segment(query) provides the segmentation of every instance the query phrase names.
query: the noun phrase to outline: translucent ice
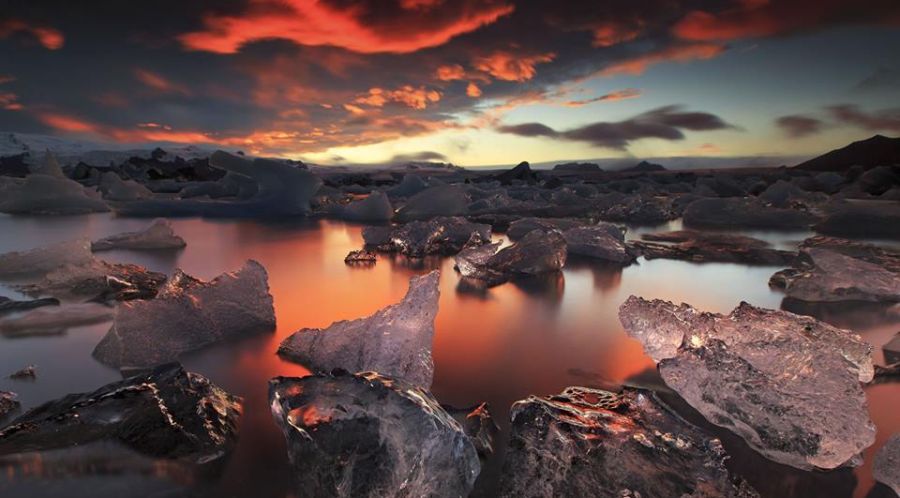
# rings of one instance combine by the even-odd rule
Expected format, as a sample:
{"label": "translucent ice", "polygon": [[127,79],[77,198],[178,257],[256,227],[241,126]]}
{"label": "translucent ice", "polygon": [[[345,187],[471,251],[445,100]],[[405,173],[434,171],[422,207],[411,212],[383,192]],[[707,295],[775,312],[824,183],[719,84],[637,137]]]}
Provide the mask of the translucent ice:
{"label": "translucent ice", "polygon": [[100,251],[116,249],[144,249],[149,250],[182,248],[186,246],[184,239],[175,234],[170,222],[165,219],[155,219],[151,225],[142,231],[134,232],[127,232],[94,241],[91,246],[93,251]]}

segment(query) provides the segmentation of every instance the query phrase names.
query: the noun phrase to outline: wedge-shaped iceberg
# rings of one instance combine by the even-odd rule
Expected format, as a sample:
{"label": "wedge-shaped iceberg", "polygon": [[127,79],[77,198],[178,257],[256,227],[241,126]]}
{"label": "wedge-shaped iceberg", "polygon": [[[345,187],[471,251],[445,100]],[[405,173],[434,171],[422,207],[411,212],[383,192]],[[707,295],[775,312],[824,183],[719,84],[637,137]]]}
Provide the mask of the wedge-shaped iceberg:
{"label": "wedge-shaped iceberg", "polygon": [[86,239],[77,239],[53,244],[25,251],[17,251],[0,254],[0,277],[16,277],[45,274],[60,267],[67,265],[80,265],[89,264],[94,258],[90,248],[90,241]]}
{"label": "wedge-shaped iceberg", "polygon": [[337,497],[371,498],[393,496],[420,497],[464,497],[469,495],[480,472],[480,464],[475,447],[459,425],[427,391],[371,372],[356,374],[337,372],[298,378],[276,377],[269,382],[269,399],[273,417],[285,436],[298,494],[312,498]]}
{"label": "wedge-shaped iceberg", "polygon": [[133,180],[124,180],[117,174],[113,172],[104,172],[101,177],[99,188],[105,199],[116,201],[130,201],[144,199],[149,199],[153,197],[153,192],[143,185]]}
{"label": "wedge-shaped iceberg", "polygon": [[259,158],[252,160],[232,155],[222,151],[217,151],[209,157],[210,166],[254,179],[258,187],[254,195],[246,199],[235,200],[185,199],[154,199],[115,203],[113,207],[119,214],[138,216],[197,216],[220,217],[288,217],[308,214],[310,210],[310,201],[322,184],[322,180],[316,175],[308,171],[280,161]]}
{"label": "wedge-shaped iceberg", "polygon": [[[241,400],[225,392],[200,375],[184,371],[179,364],[167,364],[145,373],[109,384],[89,393],[71,394],[37,407],[14,420],[0,431],[0,455],[68,448],[106,441],[118,442],[142,454],[157,458],[174,459],[197,464],[205,463],[225,457],[236,441],[241,410]],[[93,458],[105,458],[102,449]]]}
{"label": "wedge-shaped iceberg", "polygon": [[626,388],[617,393],[584,387],[570,387],[558,395],[543,397],[531,396],[514,404],[511,410],[512,428],[502,477],[501,496],[515,498],[521,497],[584,496],[603,498],[676,497],[701,497],[754,498],[759,496],[743,479],[730,475],[724,464],[727,456],[720,442],[683,420],[658,402],[654,394],[645,390]]}
{"label": "wedge-shaped iceberg", "polygon": [[410,197],[406,204],[397,211],[396,216],[397,221],[404,222],[415,220],[425,220],[439,216],[454,216],[465,215],[468,210],[469,199],[463,189],[454,185],[441,185],[426,189]]}
{"label": "wedge-shaped iceberg", "polygon": [[336,322],[324,329],[302,329],[284,340],[278,351],[279,355],[307,366],[316,371],[328,371],[339,368],[352,372],[375,371],[424,389],[430,389],[433,375],[432,344],[434,333],[434,320],[438,310],[440,272],[433,271],[426,275],[412,278],[406,295],[402,301],[382,309],[369,317],[353,320]]}
{"label": "wedge-shaped iceberg", "polygon": [[182,248],[186,246],[184,239],[177,235],[168,220],[160,218],[153,221],[151,225],[143,230],[135,232],[126,232],[101,239],[93,242],[91,247],[94,252],[117,249],[151,250],[172,249]]}
{"label": "wedge-shaped iceberg", "polygon": [[110,211],[108,205],[92,191],[88,191],[80,184],[70,179],[40,174],[31,174],[23,180],[0,178],[0,212],[14,214],[68,215]]}
{"label": "wedge-shaped iceberg", "polygon": [[659,371],[664,381],[712,423],[726,428],[744,438],[750,446],[771,460],[803,469],[831,469],[847,464],[857,464],[857,455],[874,442],[875,428],[869,417],[861,382],[871,381],[874,373],[870,346],[855,335],[810,318],[780,311],[762,309],[743,303],[728,315],[701,312],[686,304],[678,305],[659,300],[649,301],[632,296],[620,308],[619,315],[627,333],[642,343],[647,354],[659,363]]}
{"label": "wedge-shaped iceberg", "polygon": [[189,276],[178,270],[161,290],[155,299],[129,301],[119,305],[111,329],[96,347],[93,354],[99,361],[115,367],[132,366],[151,366],[174,360],[181,354],[220,342],[274,330],[275,318],[272,297],[269,293],[266,271],[262,265],[250,259],[239,271],[222,274],[208,283]]}
{"label": "wedge-shaped iceberg", "polygon": [[337,214],[340,218],[351,221],[362,221],[369,222],[388,221],[392,218],[394,211],[389,199],[383,192],[375,191],[363,199],[357,200],[339,208]]}

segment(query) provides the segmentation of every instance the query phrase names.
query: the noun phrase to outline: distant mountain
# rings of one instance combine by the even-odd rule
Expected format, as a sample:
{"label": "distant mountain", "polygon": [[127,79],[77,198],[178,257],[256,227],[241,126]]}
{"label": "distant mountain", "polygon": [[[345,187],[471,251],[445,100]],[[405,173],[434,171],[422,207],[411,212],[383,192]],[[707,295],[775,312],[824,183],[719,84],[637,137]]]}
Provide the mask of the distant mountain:
{"label": "distant mountain", "polygon": [[876,135],[868,139],[851,143],[847,146],[830,152],[799,164],[794,167],[801,170],[819,171],[841,171],[857,165],[861,166],[867,169],[878,166],[900,164],[900,138],[891,138],[880,135]]}
{"label": "distant mountain", "polygon": [[164,159],[168,155],[190,159],[208,157],[215,149],[193,145],[180,145],[166,146],[165,150],[152,146],[135,149],[133,145],[118,147],[81,140],[75,140],[45,135],[8,132],[0,132],[0,158],[25,154],[25,162],[33,163],[40,160],[48,150],[54,153],[62,165],[75,164],[80,161],[96,166],[106,166],[111,162],[120,163],[134,156],[148,158],[155,153],[158,159]]}
{"label": "distant mountain", "polygon": [[641,162],[631,167],[620,170],[626,172],[647,172],[666,171],[666,168],[664,166],[646,161],[641,161]]}

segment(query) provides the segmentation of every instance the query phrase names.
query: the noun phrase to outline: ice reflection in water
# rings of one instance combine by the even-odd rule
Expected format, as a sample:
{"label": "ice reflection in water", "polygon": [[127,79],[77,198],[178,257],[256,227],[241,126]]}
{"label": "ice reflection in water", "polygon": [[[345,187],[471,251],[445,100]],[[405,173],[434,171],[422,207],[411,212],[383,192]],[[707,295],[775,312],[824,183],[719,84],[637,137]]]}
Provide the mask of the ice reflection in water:
{"label": "ice reflection in water", "polygon": [[[439,267],[443,272],[433,354],[435,363],[434,395],[442,402],[463,407],[487,400],[504,431],[508,426],[508,407],[529,394],[556,394],[569,385],[600,385],[627,380],[643,385],[659,385],[655,369],[637,342],[626,338],[617,317],[618,306],[631,294],[689,303],[700,309],[727,313],[742,300],[761,307],[780,308],[783,296],[768,289],[768,278],[777,268],[655,260],[620,269],[573,257],[562,275],[518,280],[487,290],[459,279],[451,258],[429,258],[415,263],[400,257],[381,257],[374,267],[348,267],[342,261],[348,251],[361,246],[360,226],[330,222],[266,223],[173,219],[175,230],[189,242],[183,251],[143,252],[114,251],[100,255],[111,261],[137,263],[170,274],[176,266],[203,279],[237,268],[248,258],[255,258],[267,267],[279,325],[275,333],[213,348],[184,358],[187,368],[207,376],[222,388],[245,398],[245,411],[239,443],[221,475],[207,476],[194,484],[202,495],[283,497],[292,493],[283,438],[270,416],[266,389],[268,379],[276,375],[304,375],[307,370],[274,355],[281,340],[301,327],[324,327],[336,320],[363,317],[404,297],[410,277]],[[64,336],[0,339],[0,389],[17,391],[25,409],[72,392],[88,391],[119,378],[118,373],[97,363],[89,354],[109,326],[105,324],[69,330]],[[730,466],[753,482],[766,495],[784,497],[866,497],[873,485],[870,463],[854,471],[843,470],[827,473],[805,473],[767,462],[747,449],[737,437],[721,434],[733,457]],[[0,217],[0,234],[0,251],[20,250],[81,236],[95,238],[144,228],[151,220],[122,219],[102,214],[76,217]],[[114,488],[108,474],[95,465],[72,466],[67,474],[85,474],[60,488],[57,474],[41,471],[40,456],[28,456],[28,472],[10,470],[8,458],[0,462],[0,495],[5,496],[49,496],[64,488],[69,496],[97,496]],[[900,318],[877,308],[790,309],[812,313],[843,327],[853,328],[876,347],[876,361],[883,361],[879,348],[897,331]],[[867,388],[871,415],[878,428],[877,444],[865,452],[867,463],[891,434],[900,430],[900,384],[884,384]],[[478,495],[491,497],[505,440],[495,445],[501,452],[484,467]],[[808,233],[752,233],[782,248],[794,247]],[[126,481],[131,495],[146,495],[162,489],[143,473]],[[9,380],[4,376],[28,364],[38,364],[38,381],[26,383]],[[186,482],[165,464],[153,471],[173,476],[174,482]],[[676,221],[654,231],[681,229]],[[629,238],[650,230],[631,230]],[[0,289],[0,294],[14,296],[8,289]]]}

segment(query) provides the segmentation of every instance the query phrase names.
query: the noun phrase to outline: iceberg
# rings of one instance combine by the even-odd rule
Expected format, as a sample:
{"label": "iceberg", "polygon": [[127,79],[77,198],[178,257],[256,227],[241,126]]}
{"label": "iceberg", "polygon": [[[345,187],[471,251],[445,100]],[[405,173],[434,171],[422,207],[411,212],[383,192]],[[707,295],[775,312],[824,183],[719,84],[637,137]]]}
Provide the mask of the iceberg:
{"label": "iceberg", "polygon": [[186,246],[184,239],[177,235],[168,220],[160,218],[153,221],[151,225],[142,231],[121,233],[92,242],[91,248],[94,252],[118,249],[149,250],[172,249],[182,248]]}
{"label": "iceberg", "polygon": [[77,239],[45,246],[26,251],[17,251],[0,254],[0,277],[5,278],[44,274],[65,265],[80,265],[89,264],[94,258],[90,248],[90,241],[86,239]]}

